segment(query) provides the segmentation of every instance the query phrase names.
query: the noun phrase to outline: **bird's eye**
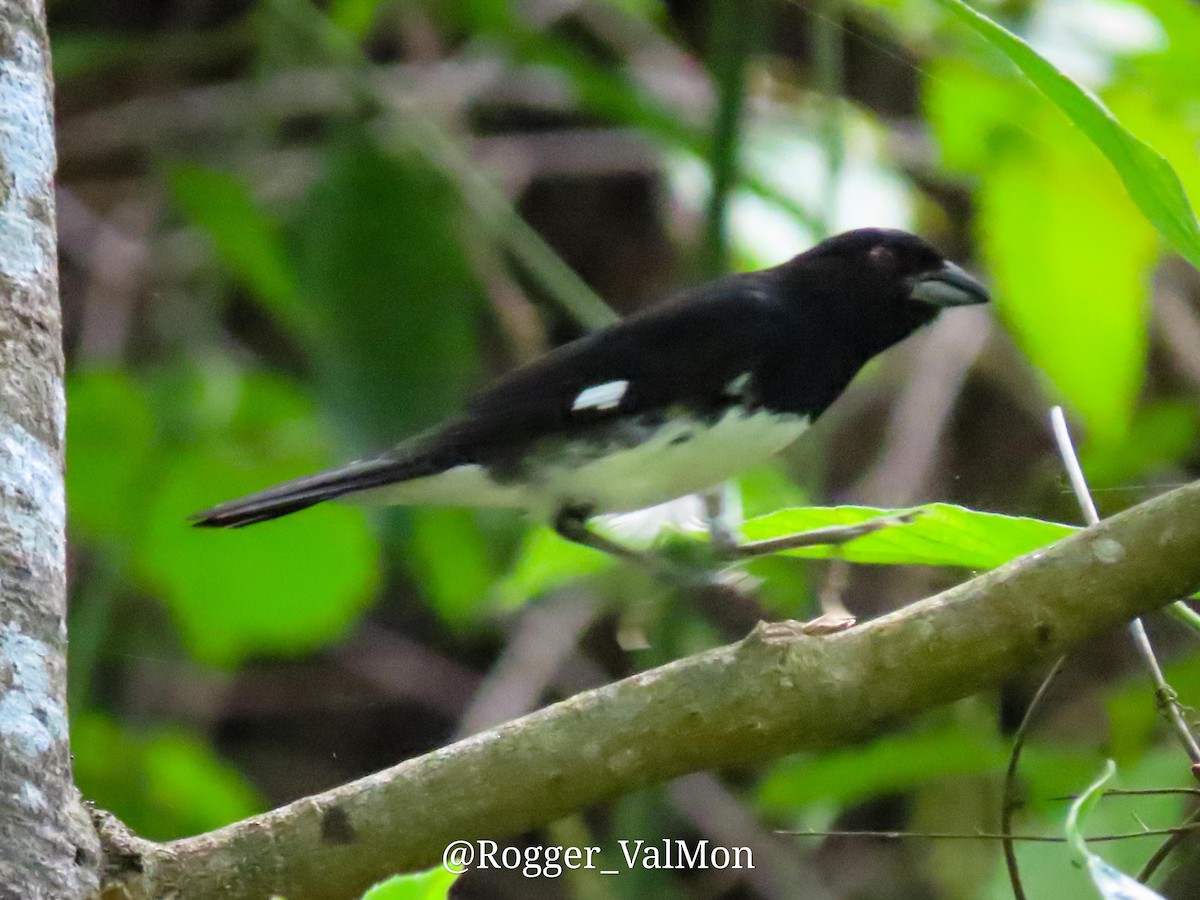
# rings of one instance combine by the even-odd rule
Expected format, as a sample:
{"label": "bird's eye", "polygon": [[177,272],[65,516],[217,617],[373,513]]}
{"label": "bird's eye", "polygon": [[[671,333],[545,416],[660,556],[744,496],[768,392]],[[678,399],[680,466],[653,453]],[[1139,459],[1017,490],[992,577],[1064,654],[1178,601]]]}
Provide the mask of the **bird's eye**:
{"label": "bird's eye", "polygon": [[896,255],[893,249],[884,245],[875,245],[869,252],[869,258],[873,264],[881,267],[894,265],[896,261]]}

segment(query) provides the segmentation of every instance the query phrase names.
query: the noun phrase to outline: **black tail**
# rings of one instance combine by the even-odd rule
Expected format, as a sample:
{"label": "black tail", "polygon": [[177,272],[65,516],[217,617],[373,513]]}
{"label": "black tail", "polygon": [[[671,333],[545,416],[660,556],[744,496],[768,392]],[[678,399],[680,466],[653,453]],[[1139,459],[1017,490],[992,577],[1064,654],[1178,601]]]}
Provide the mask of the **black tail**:
{"label": "black tail", "polygon": [[381,457],[376,459],[352,463],[344,467],[293,480],[245,497],[226,502],[191,516],[190,520],[198,527],[239,528],[287,515],[325,501],[351,494],[436,473],[441,469],[426,458],[407,458]]}

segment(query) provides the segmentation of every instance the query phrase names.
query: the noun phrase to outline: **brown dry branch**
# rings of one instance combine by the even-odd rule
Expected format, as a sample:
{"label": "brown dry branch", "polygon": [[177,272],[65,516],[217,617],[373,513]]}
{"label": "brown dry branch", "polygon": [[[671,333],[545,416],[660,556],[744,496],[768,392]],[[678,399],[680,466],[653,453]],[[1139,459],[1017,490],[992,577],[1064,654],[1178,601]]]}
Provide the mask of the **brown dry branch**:
{"label": "brown dry branch", "polygon": [[792,752],[845,745],[885,730],[923,710],[975,693],[1056,657],[1073,644],[1200,589],[1200,482],[1180,488],[949,590],[845,633],[817,638],[784,623],[761,625],[744,639],[580,695],[395,767],[214,832],[164,845],[138,839],[109,818],[100,823],[108,854],[107,897],[139,900],[181,892],[194,900],[282,895],[294,900],[344,898],[389,874],[435,865],[449,841],[520,834],[596,803],[691,772],[761,762]]}

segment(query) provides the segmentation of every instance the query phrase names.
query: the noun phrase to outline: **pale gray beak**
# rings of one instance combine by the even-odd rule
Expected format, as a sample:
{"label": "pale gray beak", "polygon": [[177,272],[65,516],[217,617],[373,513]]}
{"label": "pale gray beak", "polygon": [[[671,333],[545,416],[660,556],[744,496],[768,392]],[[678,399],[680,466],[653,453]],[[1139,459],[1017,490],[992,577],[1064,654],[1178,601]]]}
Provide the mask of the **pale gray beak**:
{"label": "pale gray beak", "polygon": [[987,289],[977,280],[956,264],[946,261],[940,269],[918,277],[910,291],[910,297],[936,307],[952,307],[979,304],[989,302],[990,298]]}

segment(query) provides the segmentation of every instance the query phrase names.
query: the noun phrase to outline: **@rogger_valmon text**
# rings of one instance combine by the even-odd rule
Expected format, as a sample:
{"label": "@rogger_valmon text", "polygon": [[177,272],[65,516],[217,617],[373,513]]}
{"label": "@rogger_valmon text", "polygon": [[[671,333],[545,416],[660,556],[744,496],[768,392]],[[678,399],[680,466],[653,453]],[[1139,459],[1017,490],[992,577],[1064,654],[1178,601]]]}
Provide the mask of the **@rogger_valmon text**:
{"label": "@rogger_valmon text", "polygon": [[519,871],[526,877],[559,877],[568,871],[586,869],[609,875],[636,869],[754,869],[752,849],[746,846],[726,847],[704,840],[663,839],[659,841],[618,840],[616,854],[596,846],[535,845],[526,847],[502,846],[493,840],[455,841],[448,845],[443,854],[442,866],[452,873],[462,873],[469,869],[497,869]]}

